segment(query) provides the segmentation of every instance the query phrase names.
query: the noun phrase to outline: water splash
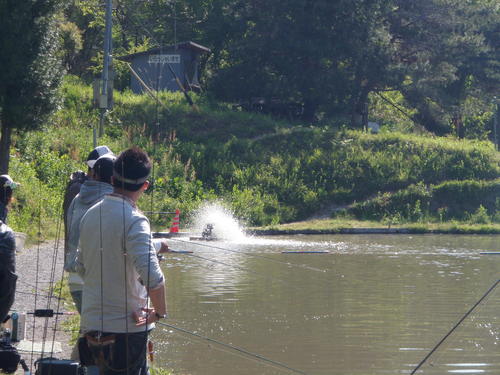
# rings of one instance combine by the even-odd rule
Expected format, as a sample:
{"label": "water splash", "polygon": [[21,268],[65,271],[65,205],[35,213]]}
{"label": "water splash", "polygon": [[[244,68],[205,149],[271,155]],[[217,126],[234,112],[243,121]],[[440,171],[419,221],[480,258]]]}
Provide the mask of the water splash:
{"label": "water splash", "polygon": [[211,202],[203,204],[200,208],[198,208],[193,216],[193,217],[191,230],[195,233],[199,233],[201,234],[208,224],[213,224],[213,229],[212,234],[218,239],[222,240],[237,241],[243,241],[247,238],[242,225],[234,216],[232,212],[221,204],[216,202]]}

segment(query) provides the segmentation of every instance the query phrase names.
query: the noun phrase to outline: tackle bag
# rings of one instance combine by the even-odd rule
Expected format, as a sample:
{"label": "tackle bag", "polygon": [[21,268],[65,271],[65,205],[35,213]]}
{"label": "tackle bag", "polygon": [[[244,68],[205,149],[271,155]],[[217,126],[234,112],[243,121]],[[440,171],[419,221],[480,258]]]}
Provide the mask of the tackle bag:
{"label": "tackle bag", "polygon": [[36,361],[35,364],[36,370],[35,375],[78,375],[83,374],[80,364],[76,361],[70,360],[62,360],[55,358],[49,357],[47,358],[42,358]]}
{"label": "tackle bag", "polygon": [[21,358],[16,348],[10,344],[7,340],[0,340],[0,370],[7,374],[13,374],[17,369],[20,362]]}

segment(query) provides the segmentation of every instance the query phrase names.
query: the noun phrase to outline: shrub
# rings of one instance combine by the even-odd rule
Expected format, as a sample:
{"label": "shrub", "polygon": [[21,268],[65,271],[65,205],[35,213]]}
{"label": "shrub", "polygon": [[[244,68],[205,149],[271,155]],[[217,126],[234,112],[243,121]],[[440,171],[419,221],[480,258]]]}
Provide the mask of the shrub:
{"label": "shrub", "polygon": [[428,214],[428,209],[431,198],[431,191],[422,183],[409,186],[408,188],[394,193],[380,193],[374,198],[361,203],[357,203],[352,206],[351,211],[356,217],[361,219],[380,220],[386,217],[391,217],[399,213],[401,219],[412,221],[417,221],[422,220],[425,215]]}
{"label": "shrub", "polygon": [[356,217],[365,219],[380,220],[385,217],[391,217],[399,212],[404,219],[412,222],[421,221],[426,217],[432,217],[441,222],[452,219],[474,220],[479,223],[493,216],[493,221],[497,217],[498,207],[500,203],[500,180],[486,181],[448,181],[438,185],[427,188],[422,184],[413,185],[396,193],[381,193],[374,198],[363,202],[354,204],[350,210]]}
{"label": "shrub", "polygon": [[491,220],[486,209],[486,208],[481,205],[480,205],[478,209],[472,214],[470,216],[469,222],[473,224],[487,224],[491,222]]}
{"label": "shrub", "polygon": [[500,195],[500,179],[489,181],[476,181],[472,180],[458,181],[448,181],[433,187],[433,196],[431,204],[431,210],[435,211],[440,207],[447,206],[447,218],[467,219],[467,214],[474,213],[482,205],[489,212],[494,213],[497,209],[497,199]]}

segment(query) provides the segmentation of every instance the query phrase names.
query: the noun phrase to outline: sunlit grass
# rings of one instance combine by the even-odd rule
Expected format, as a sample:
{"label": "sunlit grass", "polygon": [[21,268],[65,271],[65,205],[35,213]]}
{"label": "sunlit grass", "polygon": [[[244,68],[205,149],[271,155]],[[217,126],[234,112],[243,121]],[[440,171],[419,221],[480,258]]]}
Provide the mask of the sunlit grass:
{"label": "sunlit grass", "polygon": [[484,234],[500,234],[500,223],[480,224],[474,224],[463,222],[454,221],[439,223],[428,222],[418,223],[390,224],[373,221],[364,221],[348,219],[316,219],[314,220],[304,221],[289,223],[285,224],[251,228],[255,230],[290,231],[295,231],[299,233],[302,231],[319,231],[340,232],[345,229],[351,229],[355,228],[362,229],[386,229],[393,228],[406,229],[415,233],[431,233],[435,232],[442,233]]}

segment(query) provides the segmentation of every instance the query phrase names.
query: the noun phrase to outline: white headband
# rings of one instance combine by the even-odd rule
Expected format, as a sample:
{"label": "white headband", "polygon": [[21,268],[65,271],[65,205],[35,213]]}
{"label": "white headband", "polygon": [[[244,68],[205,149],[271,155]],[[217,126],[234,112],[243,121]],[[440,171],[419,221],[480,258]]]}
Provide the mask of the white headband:
{"label": "white headband", "polygon": [[125,183],[136,185],[142,184],[142,183],[146,182],[149,176],[149,174],[141,178],[135,179],[129,179],[122,176],[115,170],[113,172],[113,177],[118,180]]}

